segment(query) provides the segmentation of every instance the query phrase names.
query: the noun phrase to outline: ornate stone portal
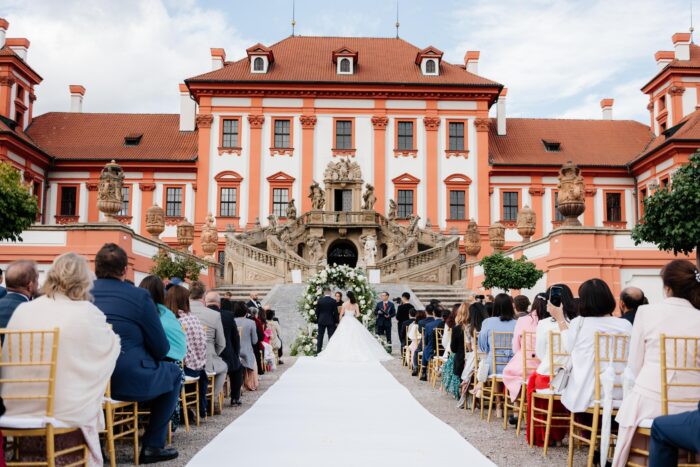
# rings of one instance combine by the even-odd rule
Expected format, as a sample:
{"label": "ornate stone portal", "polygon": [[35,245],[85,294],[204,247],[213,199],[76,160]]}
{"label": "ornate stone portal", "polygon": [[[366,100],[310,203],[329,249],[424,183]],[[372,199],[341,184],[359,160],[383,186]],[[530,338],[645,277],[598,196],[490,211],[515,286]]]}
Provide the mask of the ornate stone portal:
{"label": "ornate stone portal", "polygon": [[294,200],[288,204],[286,222],[280,223],[274,215],[269,217],[267,226],[257,226],[251,230],[240,233],[227,233],[225,281],[238,284],[291,282],[295,278],[306,278],[328,264],[345,264],[354,267],[379,269],[382,282],[452,283],[459,268],[459,236],[447,236],[419,226],[420,218],[414,215],[409,219],[396,219],[396,203],[390,202],[389,218],[385,217],[374,210],[377,199],[372,185],[364,183],[359,163],[346,159],[340,159],[329,163],[324,173],[323,186],[315,180],[309,188],[308,197],[311,201],[312,210],[297,216]]}

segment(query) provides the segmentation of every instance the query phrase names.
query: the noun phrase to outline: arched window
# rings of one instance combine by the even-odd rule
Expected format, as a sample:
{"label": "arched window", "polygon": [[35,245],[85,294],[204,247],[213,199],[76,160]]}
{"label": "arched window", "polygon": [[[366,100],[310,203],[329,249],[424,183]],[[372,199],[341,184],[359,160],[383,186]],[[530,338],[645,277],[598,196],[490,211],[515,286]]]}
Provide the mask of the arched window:
{"label": "arched window", "polygon": [[426,74],[434,74],[436,73],[436,69],[435,60],[427,60],[426,63]]}
{"label": "arched window", "polygon": [[346,58],[342,58],[340,64],[340,72],[343,73],[350,73],[350,60]]}
{"label": "arched window", "polygon": [[254,60],[254,68],[253,66],[254,71],[264,71],[264,62],[263,58],[259,57],[256,57]]}

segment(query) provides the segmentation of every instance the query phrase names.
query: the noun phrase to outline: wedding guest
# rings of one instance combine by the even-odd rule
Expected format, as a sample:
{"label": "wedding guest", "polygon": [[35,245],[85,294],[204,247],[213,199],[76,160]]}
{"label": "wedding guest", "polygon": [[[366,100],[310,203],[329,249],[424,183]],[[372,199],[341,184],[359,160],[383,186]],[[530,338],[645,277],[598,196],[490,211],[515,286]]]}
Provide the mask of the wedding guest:
{"label": "wedding guest", "polygon": [[656,417],[653,422],[651,430],[651,439],[649,449],[649,467],[662,467],[678,465],[679,448],[692,453],[700,453],[700,403],[698,403],[698,409],[674,415]]}
{"label": "wedding guest", "polygon": [[[15,311],[7,326],[9,330],[36,330],[38,326],[43,329],[59,328],[58,347],[53,405],[53,418],[62,424],[72,427],[80,427],[85,441],[89,448],[89,466],[102,466],[102,454],[99,439],[99,431],[105,428],[101,406],[105,390],[120,353],[120,340],[107,323],[105,316],[91,301],[92,275],[86,260],[75,253],[65,253],[56,258],[47,274],[42,290],[44,295],[30,302],[23,302]],[[35,399],[13,399],[9,396],[20,396],[26,392],[28,385],[4,384],[0,386],[0,396],[4,398],[7,417],[44,417],[47,402]],[[25,378],[44,378],[48,377],[46,367],[39,366],[29,367],[3,367],[2,379]],[[83,442],[70,435],[58,435],[56,450],[62,450]],[[21,351],[21,342],[17,339],[7,340],[5,351],[17,354]],[[42,351],[38,338],[32,350],[38,354]],[[13,270],[8,267],[8,278],[12,277],[9,272]],[[52,342],[48,342],[45,348],[49,349]],[[24,266],[33,269],[32,263]]]}
{"label": "wedding guest", "polygon": [[[457,316],[459,311],[462,307],[461,303],[454,305],[452,311],[446,320],[443,335],[443,341],[444,353],[443,358],[446,360],[441,369],[442,373],[442,387],[445,392],[452,395],[456,398],[459,398],[459,390],[461,382],[461,371],[456,375],[454,370],[456,354],[452,350],[453,334],[456,332],[464,332],[456,328]],[[464,348],[462,347],[461,352],[461,359],[464,355]],[[463,359],[460,368],[463,368]],[[464,341],[462,339],[462,346]]]}
{"label": "wedding guest", "polygon": [[[0,299],[4,297],[6,294],[7,293],[6,288],[0,285]],[[0,284],[2,284],[3,280],[3,272],[1,268],[0,269]]]}
{"label": "wedding guest", "polygon": [[181,286],[175,285],[168,290],[165,299],[165,306],[178,317],[178,321],[184,329],[187,343],[187,351],[184,360],[184,372],[186,376],[199,378],[199,412],[201,417],[207,417],[207,400],[208,378],[205,369],[207,353],[207,341],[206,334],[199,319],[191,311],[188,290]]}
{"label": "wedding guest", "polygon": [[[673,260],[660,271],[666,297],[661,303],[640,306],[636,314],[635,323],[633,327],[627,366],[635,378],[635,384],[630,393],[626,395],[616,417],[619,427],[613,466],[624,466],[627,462],[629,453],[634,441],[636,428],[643,419],[654,418],[661,415],[661,386],[659,378],[661,371],[660,354],[661,334],[669,336],[700,336],[700,275],[693,264],[686,260]],[[674,384],[687,384],[687,386],[673,389],[671,398],[677,400],[700,400],[700,390],[697,386],[700,380],[697,374],[678,371],[672,376]],[[686,411],[690,408],[687,403],[668,402],[668,416]],[[673,365],[674,358],[669,349],[668,360]]]}
{"label": "wedding guest", "polygon": [[594,371],[595,337],[596,333],[630,334],[632,326],[629,321],[611,316],[616,307],[616,302],[607,284],[602,279],[591,279],[582,283],[578,291],[580,302],[579,308],[580,315],[568,323],[562,307],[553,305],[550,300],[548,307],[549,313],[555,320],[561,333],[564,347],[571,355],[572,367],[568,383],[561,396],[562,403],[570,412],[577,413],[585,411],[589,406],[593,398],[595,378]]}
{"label": "wedding guest", "polygon": [[526,316],[530,313],[530,301],[528,297],[524,295],[519,295],[513,298],[516,311],[517,317],[518,318]]}
{"label": "wedding guest", "polygon": [[182,328],[182,326],[173,312],[164,305],[165,293],[163,283],[161,279],[154,275],[151,275],[144,278],[139,285],[139,287],[148,291],[156,306],[164,330],[168,341],[170,345],[170,349],[166,355],[164,360],[170,360],[174,362],[181,362],[185,357],[187,349],[186,335]]}
{"label": "wedding guest", "polygon": [[258,309],[262,309],[262,305],[258,297],[259,297],[259,293],[254,291],[250,293],[249,297],[250,297],[249,301],[246,303],[246,307],[249,309],[253,308]]}
{"label": "wedding guest", "polygon": [[[221,356],[227,366],[229,378],[231,386],[231,397],[230,406],[241,406],[241,389],[243,382],[243,369],[240,359],[240,337],[232,310],[232,302],[220,300],[218,292],[210,291],[205,295],[205,305],[210,309],[220,313],[225,340],[226,344]],[[226,306],[219,306],[219,302]]]}
{"label": "wedding guest", "polygon": [[[471,337],[469,331],[469,309],[470,303],[467,300],[460,305],[455,318],[455,324],[452,329],[450,342],[451,358],[453,359],[452,368],[452,374],[458,381],[455,389],[453,381],[450,387],[451,380],[443,381],[443,385],[448,392],[452,389],[458,391],[453,395],[466,399],[463,394],[464,384],[462,386],[463,376],[467,362],[467,352],[472,352],[471,341]],[[462,408],[465,400],[460,399],[459,408]],[[473,358],[470,363],[473,372]],[[471,372],[470,372],[467,379],[471,377]]]}
{"label": "wedding guest", "polygon": [[342,292],[338,291],[336,291],[336,292],[334,295],[338,309],[340,310],[341,309],[343,305],[343,301],[342,299],[343,295]]}
{"label": "wedding guest", "polygon": [[396,313],[396,318],[398,326],[398,332],[401,345],[401,349],[405,346],[407,341],[406,338],[407,322],[410,318],[410,310],[414,309],[413,305],[409,302],[411,297],[409,292],[403,292],[401,298],[401,304],[398,305]]}
{"label": "wedding guest", "polygon": [[[539,317],[536,333],[535,355],[539,359],[540,363],[534,373],[528,378],[527,391],[527,406],[528,410],[527,421],[531,419],[532,394],[538,390],[545,390],[550,388],[550,359],[549,334],[559,332],[557,321],[550,317],[549,312],[545,310]],[[561,291],[561,304],[564,314],[564,318],[568,323],[578,315],[578,304],[567,284],[555,284],[542,294],[538,294],[538,298],[546,302],[550,294],[552,287],[558,287]],[[555,444],[560,443],[569,433],[568,427],[552,426],[550,429],[549,442]],[[544,447],[545,426],[537,425],[533,431],[533,444],[539,447]],[[569,413],[559,400],[555,400],[553,404],[553,414],[560,417],[565,416]],[[533,402],[537,408],[546,409],[547,401],[538,399]],[[561,367],[565,361],[560,357],[554,360],[555,367]],[[526,434],[528,441],[530,438],[530,423],[526,423]]]}
{"label": "wedding guest", "polygon": [[225,362],[220,356],[226,345],[221,317],[219,312],[209,309],[204,304],[205,286],[201,281],[193,281],[190,287],[190,309],[193,315],[197,317],[201,323],[205,327],[207,347],[205,371],[209,374],[214,373],[214,399],[218,400],[218,394],[222,392],[228,369]]}
{"label": "wedding guest", "polygon": [[281,339],[282,332],[281,327],[278,320],[276,319],[274,310],[267,310],[266,314],[267,320],[267,325],[270,329],[272,334],[270,341],[274,352],[278,357],[277,363],[281,365],[283,364],[281,359],[282,353],[282,337]]}
{"label": "wedding guest", "polygon": [[143,436],[140,463],[160,462],[176,458],[178,454],[177,449],[165,447],[168,423],[175,410],[179,395],[181,382],[181,369],[176,363],[164,361],[170,347],[154,303],[146,290],[134,287],[124,281],[127,272],[128,258],[125,251],[116,244],[108,243],[103,246],[95,257],[95,273],[97,277],[92,292],[95,305],[105,314],[115,333],[120,336],[122,348],[111,381],[111,392],[114,399],[125,401],[149,402],[150,410],[149,420]]}
{"label": "wedding guest", "polygon": [[419,367],[418,362],[418,355],[423,349],[425,344],[424,339],[427,341],[427,334],[424,332],[425,326],[434,321],[435,321],[435,310],[434,305],[430,304],[425,307],[426,317],[420,320],[417,319],[418,325],[418,334],[420,337],[416,351],[413,354],[413,367],[412,376],[418,376],[418,371]]}
{"label": "wedding guest", "polygon": [[619,306],[622,318],[627,319],[632,325],[634,322],[637,310],[640,306],[644,304],[646,299],[642,290],[636,287],[626,287],[620,294]]}
{"label": "wedding guest", "polygon": [[262,351],[263,349],[263,364],[267,372],[268,371],[272,371],[275,367],[273,349],[271,343],[273,332],[267,323],[267,309],[257,311],[256,318],[261,322],[263,330]]}
{"label": "wedding guest", "polygon": [[433,321],[425,325],[425,346],[423,347],[422,364],[423,371],[420,377],[420,381],[427,381],[427,374],[428,364],[436,353],[440,350],[439,346],[441,343],[436,340],[436,336],[435,329],[445,329],[445,320],[450,316],[451,312],[448,310],[443,310],[439,316]]}
{"label": "wedding guest", "polygon": [[480,332],[482,324],[484,320],[490,317],[488,311],[483,303],[483,295],[476,295],[474,303],[470,304],[469,310],[471,327],[478,332]]}
{"label": "wedding guest", "polygon": [[258,312],[262,309],[253,309],[249,308],[248,319],[254,323],[256,331],[257,340],[253,347],[254,347],[258,375],[264,375],[264,362],[263,355],[264,349],[263,345],[264,337],[264,327],[258,316]]}
{"label": "wedding guest", "polygon": [[236,300],[233,304],[233,312],[236,324],[239,330],[240,340],[240,356],[241,362],[244,368],[244,387],[250,391],[254,391],[258,389],[258,382],[257,365],[254,353],[254,345],[258,342],[256,328],[254,322],[246,318],[247,312],[247,308],[243,302]]}
{"label": "wedding guest", "polygon": [[2,289],[3,294],[0,299],[0,328],[5,328],[17,307],[21,304],[30,301],[36,294],[38,290],[38,274],[35,262],[30,260],[17,260],[8,265],[5,276],[7,289]]}
{"label": "wedding guest", "polygon": [[410,342],[409,346],[410,352],[408,364],[412,366],[413,359],[417,349],[421,336],[418,323],[423,320],[427,317],[426,312],[423,310],[416,311],[415,309],[411,312],[414,316],[414,319],[412,323],[410,323],[407,329],[407,337]]}

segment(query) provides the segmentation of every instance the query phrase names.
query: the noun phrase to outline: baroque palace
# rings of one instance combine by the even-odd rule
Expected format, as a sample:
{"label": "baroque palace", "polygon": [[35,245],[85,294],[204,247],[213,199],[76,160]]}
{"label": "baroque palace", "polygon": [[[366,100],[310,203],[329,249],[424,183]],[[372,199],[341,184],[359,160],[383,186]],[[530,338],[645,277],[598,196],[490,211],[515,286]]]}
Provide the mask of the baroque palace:
{"label": "baroque palace", "polygon": [[[106,218],[98,208],[101,172],[112,159],[119,164],[122,205],[114,217],[125,226],[116,230],[143,244],[132,251],[179,245],[178,226],[193,237],[183,244],[199,257],[208,249],[222,265],[220,274],[227,283],[298,281],[326,262],[375,267],[385,282],[477,283],[481,272],[476,259],[497,249],[535,260],[551,277],[577,281],[566,269],[575,266],[592,268],[616,287],[655,275],[668,256],[651,246],[634,247],[628,233],[642,215],[642,198],[670,182],[670,176],[700,145],[699,111],[700,51],[688,33],[673,34],[673,51],[657,51],[658,73],[640,90],[648,96],[649,124],[613,119],[613,99],[601,99],[601,120],[506,118],[506,87],[478,74],[479,51],[466,51],[463,63],[447,63],[437,47],[418,47],[398,38],[288,37],[273,45],[254,44],[242,60],[227,61],[224,49],[211,48],[212,70],[184,80],[179,86],[181,114],[82,113],[85,87],[70,85],[70,111],[33,115],[41,63],[29,65],[29,39],[6,37],[8,22],[0,19],[0,158],[20,170],[39,202],[41,214],[25,239],[39,261],[50,261],[52,252],[83,244],[86,238],[75,233],[78,225],[91,232]],[[29,251],[20,244],[4,244],[0,265]],[[155,231],[159,241],[148,244],[149,224],[163,217],[164,227]],[[147,272],[134,260],[134,278]]]}

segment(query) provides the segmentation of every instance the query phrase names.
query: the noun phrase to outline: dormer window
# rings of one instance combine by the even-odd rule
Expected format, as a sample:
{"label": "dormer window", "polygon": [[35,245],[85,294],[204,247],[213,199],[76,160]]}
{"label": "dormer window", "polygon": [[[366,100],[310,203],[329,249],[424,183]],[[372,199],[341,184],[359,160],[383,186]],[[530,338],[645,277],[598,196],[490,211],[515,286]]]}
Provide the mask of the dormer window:
{"label": "dormer window", "polygon": [[264,72],[264,68],[265,64],[263,58],[261,57],[256,57],[253,62],[253,71],[256,72]]}
{"label": "dormer window", "polygon": [[428,59],[425,63],[425,73],[428,74],[436,74],[436,61],[432,59]]}
{"label": "dormer window", "polygon": [[421,73],[426,76],[439,76],[439,67],[443,54],[443,52],[431,46],[418,52],[415,63],[420,66]]}
{"label": "dormer window", "polygon": [[342,47],[332,52],[332,59],[336,66],[336,70],[337,74],[354,74],[358,58],[358,53],[354,50],[347,47]]}
{"label": "dormer window", "polygon": [[250,69],[251,73],[267,73],[269,70],[271,65],[274,61],[274,56],[271,49],[259,43],[246,50],[250,64]]}
{"label": "dormer window", "polygon": [[137,146],[139,145],[142,138],[143,134],[130,134],[124,137],[124,144],[127,146]]}
{"label": "dormer window", "polygon": [[543,144],[546,152],[560,152],[561,148],[561,144],[559,143],[560,142],[543,140]]}
{"label": "dormer window", "polygon": [[350,59],[346,58],[342,58],[340,61],[339,68],[339,72],[342,73],[350,73],[351,71]]}

